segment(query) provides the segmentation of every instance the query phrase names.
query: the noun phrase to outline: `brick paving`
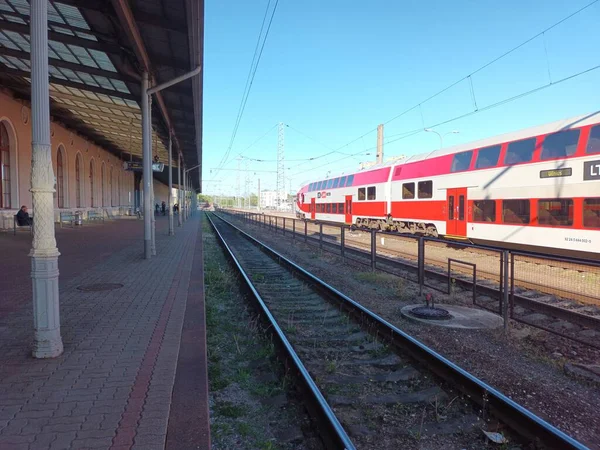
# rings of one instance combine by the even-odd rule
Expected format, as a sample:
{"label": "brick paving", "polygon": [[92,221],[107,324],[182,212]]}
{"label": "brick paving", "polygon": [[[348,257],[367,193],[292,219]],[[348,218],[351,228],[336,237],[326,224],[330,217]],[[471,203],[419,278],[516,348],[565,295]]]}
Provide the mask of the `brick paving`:
{"label": "brick paving", "polygon": [[[61,318],[64,354],[54,360],[36,360],[31,357],[32,315],[29,249],[31,237],[25,233],[0,235],[0,247],[4,254],[0,269],[0,449],[78,449],[91,448],[134,449],[164,449],[182,330],[194,255],[199,232],[199,220],[192,220],[176,230],[176,237],[166,237],[167,220],[157,219],[157,256],[149,261],[143,260],[142,221],[123,220],[76,229],[56,229],[59,252]],[[76,289],[81,285],[106,282],[123,284],[123,288],[102,292],[87,292]]]}

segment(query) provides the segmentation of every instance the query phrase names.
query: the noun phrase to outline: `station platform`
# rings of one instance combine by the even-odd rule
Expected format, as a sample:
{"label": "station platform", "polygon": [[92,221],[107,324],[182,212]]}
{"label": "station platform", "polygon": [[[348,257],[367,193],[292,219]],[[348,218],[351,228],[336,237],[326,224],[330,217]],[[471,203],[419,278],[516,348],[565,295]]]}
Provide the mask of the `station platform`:
{"label": "station platform", "polygon": [[0,443],[1,449],[81,449],[85,448],[142,449],[210,448],[206,364],[202,240],[200,221],[196,216],[175,229],[175,236],[167,236],[168,224],[166,217],[158,217],[156,223],[157,256],[149,260],[143,260],[143,222],[135,219],[122,219],[72,228],[56,229],[59,253],[61,331],[65,353],[56,359],[38,360],[31,356],[33,320],[29,251],[31,247],[31,234],[24,232],[0,234]]}

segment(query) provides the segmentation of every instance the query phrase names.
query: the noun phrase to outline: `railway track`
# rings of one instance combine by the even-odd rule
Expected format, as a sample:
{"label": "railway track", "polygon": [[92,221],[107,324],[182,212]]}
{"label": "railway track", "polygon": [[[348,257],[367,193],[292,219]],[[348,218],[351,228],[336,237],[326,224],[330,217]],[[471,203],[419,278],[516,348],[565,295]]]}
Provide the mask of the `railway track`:
{"label": "railway track", "polygon": [[[515,289],[510,314],[512,319],[541,329],[594,348],[600,348],[598,337],[600,330],[600,316],[593,306],[557,300],[557,292],[566,297],[570,295],[569,291],[561,291],[536,284],[515,280]],[[417,281],[418,263],[416,254],[399,250],[378,246],[376,259],[377,269]],[[478,305],[501,315],[499,299],[501,294],[499,283],[499,273],[482,270],[478,264],[476,286]],[[431,258],[426,250],[425,274],[427,279],[427,286],[443,292],[448,292],[447,260]],[[335,253],[340,253],[340,243],[339,234],[327,232],[327,226],[323,225],[323,239],[319,237],[319,227],[313,224],[307,224],[307,242],[320,246]],[[371,265],[370,245],[356,238],[347,231],[345,239],[345,256],[360,263]],[[473,289],[471,268],[453,265],[452,277],[456,285],[467,290]],[[494,256],[484,250],[475,254],[480,257],[490,257]],[[555,295],[543,295],[544,289]],[[447,244],[429,242],[442,246]],[[316,230],[308,231],[312,225]],[[292,229],[286,228],[287,232],[292,233]],[[301,234],[297,239],[301,239],[305,236]],[[496,255],[498,267],[500,262]],[[532,259],[528,264],[534,264]],[[391,236],[383,234],[386,238]]]}
{"label": "railway track", "polygon": [[411,448],[445,449],[454,448],[474,449],[484,447],[486,438],[482,430],[501,433],[510,439],[511,448],[586,448],[574,440],[357,303],[218,216],[208,216],[224,248],[239,271],[243,282],[265,318],[288,368],[297,376],[309,409],[316,419],[328,448],[362,449]]}

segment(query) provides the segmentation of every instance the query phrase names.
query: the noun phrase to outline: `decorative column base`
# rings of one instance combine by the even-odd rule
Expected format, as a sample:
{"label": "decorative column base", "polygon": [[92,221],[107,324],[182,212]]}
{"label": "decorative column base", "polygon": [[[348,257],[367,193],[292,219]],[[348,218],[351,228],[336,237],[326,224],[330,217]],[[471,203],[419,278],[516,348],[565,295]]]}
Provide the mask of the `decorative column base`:
{"label": "decorative column base", "polygon": [[54,251],[38,252],[33,251],[29,254],[32,258],[32,270],[34,322],[34,338],[32,354],[34,358],[53,358],[63,354],[63,345],[60,330],[59,305],[59,280],[58,259],[59,253],[55,248]]}

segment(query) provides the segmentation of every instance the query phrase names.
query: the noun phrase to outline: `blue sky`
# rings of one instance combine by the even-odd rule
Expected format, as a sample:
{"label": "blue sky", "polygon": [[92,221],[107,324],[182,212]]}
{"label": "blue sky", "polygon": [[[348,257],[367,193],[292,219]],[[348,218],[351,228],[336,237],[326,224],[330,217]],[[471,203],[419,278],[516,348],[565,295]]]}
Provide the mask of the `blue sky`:
{"label": "blue sky", "polygon": [[[357,169],[359,162],[374,159],[375,130],[349,145],[345,145],[418,103],[591,2],[587,0],[505,0],[500,2],[491,0],[421,1],[373,0],[366,2],[355,0],[280,0],[229,160],[224,169],[236,169],[236,154],[266,162],[248,161],[251,190],[256,192],[258,177],[262,188],[274,188],[277,144],[276,122],[288,124],[285,130],[286,186],[294,191],[304,182]],[[215,169],[228,148],[261,23],[268,0],[205,0],[205,28],[203,164],[204,193],[236,193],[236,171],[224,170],[215,175]],[[600,64],[597,57],[600,39],[597,27],[600,9],[599,2],[471,78],[477,105],[481,108]],[[600,109],[600,69],[507,104],[436,128],[438,132],[461,131],[444,138],[446,147]],[[395,139],[391,136],[456,117],[474,109],[469,82],[465,81],[406,115],[385,124],[386,141]],[[435,134],[422,132],[385,145],[385,156],[409,155],[439,148],[439,139]],[[318,157],[343,146],[341,152],[309,162],[290,161]],[[246,174],[241,174],[242,188]],[[263,139],[247,148],[266,133]]]}

